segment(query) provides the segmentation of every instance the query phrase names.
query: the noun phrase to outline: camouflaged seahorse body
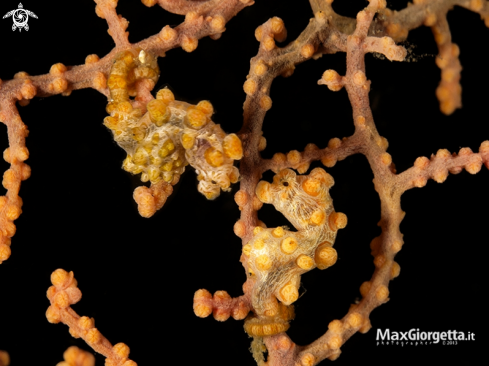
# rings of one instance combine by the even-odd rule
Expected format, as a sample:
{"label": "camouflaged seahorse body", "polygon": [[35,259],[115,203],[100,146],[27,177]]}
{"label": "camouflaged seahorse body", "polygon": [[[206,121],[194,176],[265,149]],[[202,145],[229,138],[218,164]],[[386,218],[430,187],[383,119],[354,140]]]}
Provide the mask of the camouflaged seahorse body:
{"label": "camouflaged seahorse body", "polygon": [[[258,185],[256,191],[258,198],[265,203],[270,203],[290,221],[298,231],[294,232],[281,227],[273,228],[255,227],[253,239],[242,248],[248,257],[249,275],[256,277],[252,295],[252,303],[257,317],[274,318],[283,311],[276,299],[287,306],[296,301],[299,295],[300,275],[316,267],[324,269],[334,264],[337,257],[336,252],[332,247],[335,241],[337,229],[346,226],[346,215],[335,212],[328,189],[334,184],[333,178],[322,169],[316,168],[308,175],[298,175],[290,169],[283,170],[274,177],[272,184],[262,181]],[[270,335],[266,332],[283,331],[281,326],[267,323],[268,328],[257,328],[257,318],[252,318],[256,330],[263,335]],[[253,327],[244,327],[248,330]]]}
{"label": "camouflaged seahorse body", "polygon": [[217,197],[221,190],[229,190],[230,184],[238,182],[239,170],[233,166],[234,160],[239,160],[242,156],[242,144],[236,134],[227,134],[211,120],[213,108],[210,102],[202,101],[195,105],[175,100],[173,93],[167,88],[159,90],[155,99],[150,100],[145,106],[139,101],[129,99],[136,94],[136,81],[146,79],[156,82],[159,76],[158,65],[154,56],[142,50],[135,49],[122,52],[116,57],[107,82],[112,99],[106,108],[110,116],[105,118],[104,123],[113,132],[114,140],[128,153],[122,167],[133,174],[141,174],[141,181],[156,184],[163,180],[172,185],[177,183],[186,166],[190,165],[196,169],[199,181],[198,190],[209,199]]}

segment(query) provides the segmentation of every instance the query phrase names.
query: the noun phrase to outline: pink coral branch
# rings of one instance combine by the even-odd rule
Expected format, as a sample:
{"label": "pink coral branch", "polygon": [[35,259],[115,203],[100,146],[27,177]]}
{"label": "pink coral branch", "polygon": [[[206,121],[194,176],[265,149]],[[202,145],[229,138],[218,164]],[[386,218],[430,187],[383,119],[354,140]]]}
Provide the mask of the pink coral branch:
{"label": "pink coral branch", "polygon": [[184,15],[190,12],[203,13],[208,11],[217,5],[220,2],[217,0],[196,0],[192,1],[178,0],[156,0],[157,3],[164,9],[169,12],[177,14]]}
{"label": "pink coral branch", "polygon": [[217,291],[213,296],[206,290],[202,290],[195,291],[194,298],[194,313],[199,317],[204,318],[212,314],[217,321],[225,321],[231,316],[236,320],[242,320],[247,316],[250,310],[249,296],[245,295],[232,299],[226,291]]}
{"label": "pink coral branch", "polygon": [[481,169],[483,163],[487,168],[489,164],[489,141],[484,141],[481,145],[478,153],[473,153],[470,148],[462,148],[458,154],[453,153],[453,156],[447,149],[439,149],[436,155],[432,155],[430,159],[423,157],[417,158],[413,167],[398,175],[397,180],[397,184],[398,190],[403,191],[416,187],[420,188],[425,186],[429,177],[439,183],[443,183],[447,178],[449,172],[453,174],[458,174],[464,169],[471,174],[477,174]]}
{"label": "pink coral branch", "polygon": [[108,33],[113,39],[116,45],[116,50],[120,50],[131,47],[128,39],[128,33],[125,31],[128,25],[127,20],[118,15],[115,9],[117,5],[117,1],[111,0],[94,0],[97,4],[96,8],[96,12],[99,17],[106,19],[109,27]]}
{"label": "pink coral branch", "polygon": [[11,237],[16,233],[16,227],[13,221],[17,219],[22,212],[21,208],[23,203],[19,195],[20,185],[21,181],[29,178],[31,172],[30,167],[23,162],[29,157],[29,153],[25,145],[25,138],[28,133],[27,128],[20,118],[18,111],[14,103],[10,100],[2,100],[0,104],[0,121],[4,122],[8,128],[9,140],[11,144],[9,148],[4,151],[4,159],[11,164],[10,168],[4,174],[2,184],[7,190],[7,194],[0,198],[0,263],[9,258],[11,251],[10,247],[11,241]]}
{"label": "pink coral branch", "polygon": [[137,366],[136,363],[128,358],[129,352],[129,347],[123,343],[119,343],[113,346],[100,332],[94,325],[94,319],[85,316],[81,317],[69,306],[76,303],[81,299],[81,292],[77,286],[77,282],[74,278],[73,272],[68,273],[62,269],[57,269],[51,276],[51,281],[53,285],[47,290],[47,296],[51,303],[46,313],[46,317],[50,323],[57,323],[61,322],[67,325],[72,336],[76,338],[81,338],[97,352],[105,356],[106,360],[105,364],[112,366]]}
{"label": "pink coral branch", "polygon": [[461,107],[461,94],[460,75],[462,68],[458,57],[460,52],[458,46],[451,42],[451,36],[445,14],[445,17],[440,18],[431,28],[433,32],[435,40],[439,49],[439,54],[436,60],[436,64],[441,70],[441,80],[436,92],[436,94],[440,102],[440,110],[447,115],[453,113],[454,110]]}

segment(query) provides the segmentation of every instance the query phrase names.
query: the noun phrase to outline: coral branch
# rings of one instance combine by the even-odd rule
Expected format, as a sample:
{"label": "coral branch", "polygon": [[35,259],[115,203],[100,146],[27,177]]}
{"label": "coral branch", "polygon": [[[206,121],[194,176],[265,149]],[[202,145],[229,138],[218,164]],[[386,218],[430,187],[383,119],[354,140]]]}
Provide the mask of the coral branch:
{"label": "coral branch", "polygon": [[217,321],[225,321],[231,316],[236,320],[242,320],[247,316],[250,310],[249,298],[246,294],[237,298],[231,298],[226,291],[216,291],[213,297],[206,289],[202,289],[195,292],[194,297],[194,306],[193,304],[194,313],[199,317],[204,318],[212,314]]}
{"label": "coral branch", "polygon": [[61,322],[67,325],[72,336],[76,338],[81,338],[91,347],[97,352],[105,356],[107,366],[137,366],[136,363],[128,358],[129,352],[129,347],[123,343],[119,343],[113,346],[100,332],[94,325],[94,319],[85,316],[81,317],[69,306],[76,303],[81,299],[81,292],[77,286],[77,282],[74,278],[73,272],[69,273],[62,269],[58,269],[51,274],[51,281],[53,285],[47,290],[47,296],[51,303],[51,305],[46,312],[46,317],[50,323],[57,323]]}
{"label": "coral branch", "polygon": [[[209,35],[214,39],[218,39],[225,29],[225,24],[240,11],[244,8],[253,4],[252,1],[226,0],[218,2],[210,1],[208,5],[205,3],[191,11],[191,2],[185,11],[177,12],[186,15],[184,23],[172,29],[168,26],[164,27],[160,33],[138,43],[136,46],[158,55],[163,56],[165,52],[173,48],[180,47],[187,52],[193,52],[197,47],[199,39]],[[162,2],[167,6],[170,2]]]}
{"label": "coral branch", "polygon": [[408,189],[415,187],[419,188],[425,186],[429,177],[439,183],[443,183],[447,178],[449,172],[453,174],[458,174],[464,169],[471,174],[477,174],[481,169],[483,163],[487,168],[489,164],[489,141],[484,141],[481,145],[478,153],[473,153],[470,148],[462,148],[457,155],[456,153],[451,154],[447,149],[440,149],[436,154],[431,156],[431,159],[424,157],[417,158],[413,167],[400,174],[397,179],[398,181],[397,187],[402,192]]}
{"label": "coral branch", "polygon": [[113,39],[116,45],[116,49],[120,49],[129,48],[130,44],[128,40],[128,35],[129,33],[125,31],[128,25],[128,21],[117,13],[115,9],[117,5],[118,0],[94,0],[97,4],[96,8],[96,12],[99,17],[103,19],[106,19],[109,27],[108,32]]}
{"label": "coral branch", "polygon": [[171,0],[148,0],[151,2],[157,3],[164,9],[172,13],[184,15],[190,12],[194,12],[200,14],[208,11],[215,7],[219,2],[218,0],[199,1]]}
{"label": "coral branch", "polygon": [[21,120],[16,107],[14,103],[9,100],[0,102],[0,120],[7,125],[10,145],[4,152],[4,159],[11,165],[9,169],[5,171],[2,183],[7,190],[7,195],[0,197],[0,263],[8,259],[11,253],[10,247],[11,241],[11,237],[16,233],[16,227],[13,221],[17,219],[21,213],[22,200],[18,195],[20,188],[20,182],[29,178],[31,171],[30,167],[23,162],[29,157],[29,153],[25,145],[25,138],[28,134],[27,128]]}
{"label": "coral branch", "polygon": [[436,23],[431,27],[434,37],[439,49],[439,54],[436,60],[436,64],[441,70],[441,79],[440,84],[436,91],[436,94],[440,102],[440,109],[444,114],[449,115],[456,109],[461,107],[461,86],[459,82],[462,68],[458,58],[459,54],[459,47],[455,44],[451,42],[451,36],[446,15],[436,20]]}

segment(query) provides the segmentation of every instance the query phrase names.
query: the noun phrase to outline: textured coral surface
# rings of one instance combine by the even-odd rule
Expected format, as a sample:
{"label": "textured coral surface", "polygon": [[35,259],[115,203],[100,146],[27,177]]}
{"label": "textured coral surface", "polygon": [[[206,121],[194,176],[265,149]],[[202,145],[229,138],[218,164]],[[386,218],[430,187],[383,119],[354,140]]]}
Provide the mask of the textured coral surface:
{"label": "textured coral surface", "polygon": [[[89,88],[65,97],[38,98],[19,110],[30,131],[27,141],[32,177],[23,183],[20,193],[24,203],[12,244],[12,257],[0,266],[0,349],[8,350],[13,364],[56,364],[70,345],[90,350],[83,341],[72,338],[64,325],[48,324],[45,315],[50,275],[56,267],[74,271],[83,299],[73,308],[80,314],[95,318],[97,327],[113,344],[123,342],[131,347],[131,357],[140,365],[169,361],[187,364],[254,365],[242,321],[229,320],[223,323],[194,317],[191,298],[197,289],[226,290],[232,297],[241,296],[245,273],[240,263],[241,241],[231,230],[240,214],[233,198],[237,185],[210,203],[196,189],[198,182],[193,172],[186,172],[161,210],[148,220],[141,218],[131,194],[142,182],[121,169],[125,155],[102,122],[106,116],[106,97]],[[444,362],[471,361],[484,354],[483,331],[487,325],[484,302],[486,233],[489,173],[484,166],[480,173],[451,175],[443,185],[430,180],[425,188],[409,190],[400,201],[406,216],[401,225],[405,245],[396,258],[401,267],[400,276],[391,283],[389,301],[371,313],[372,330],[365,334],[357,334],[344,345],[336,364],[364,363],[367,356],[382,366],[397,360],[416,363],[425,356]],[[477,152],[481,142],[489,139],[486,104],[489,79],[480,49],[489,41],[489,31],[477,15],[457,8],[448,17],[453,38],[460,48],[463,109],[448,117],[441,114],[435,92],[441,74],[434,61],[437,50],[429,28],[417,29],[408,40],[418,62],[396,63],[367,56],[367,76],[371,83],[370,101],[377,128],[389,141],[389,150],[399,172],[409,168],[420,155],[428,157],[444,147],[453,153],[466,146]],[[317,162],[310,168],[323,167],[336,181],[330,192],[336,210],[348,215],[348,226],[339,232],[334,245],[339,260],[325,271],[314,270],[303,275],[289,336],[299,345],[308,344],[323,334],[331,320],[341,318],[360,295],[359,285],[370,278],[374,267],[369,244],[379,233],[380,204],[372,182],[373,175],[364,156],[354,155],[328,169]],[[202,100],[211,101],[215,111],[213,118],[227,133],[238,132],[242,124],[243,84],[259,45],[254,38],[255,28],[274,16],[282,17],[288,30],[288,41],[297,38],[312,15],[308,1],[258,1],[228,23],[220,40],[203,39],[193,54],[174,49],[158,61],[162,73],[154,91],[168,86],[178,99],[195,105]],[[334,93],[316,83],[326,68],[345,72],[344,52],[299,65],[290,79],[277,78],[271,90],[273,105],[265,120],[264,133],[268,144],[263,157],[296,149],[303,150],[308,142],[324,148],[330,138],[349,136],[353,131],[350,104],[344,91]],[[106,54],[114,47],[104,20],[95,17],[93,2],[80,2],[75,10],[67,10],[65,2],[51,1],[40,6],[34,1],[22,3],[40,17],[29,21],[30,32],[11,32],[11,20],[0,20],[0,32],[4,45],[0,76],[5,81],[21,70],[34,75],[47,73],[53,64],[80,65],[89,53]],[[423,331],[475,331],[477,341],[451,346],[376,346],[375,335],[378,328],[405,331],[415,327]],[[140,2],[120,1],[118,9],[130,22],[130,40],[135,42],[159,31],[165,24],[179,24],[183,17],[144,7]],[[264,205],[258,216],[271,228],[292,225],[270,205]],[[368,3],[348,0],[349,7],[336,0],[332,7],[340,14],[352,17]],[[1,15],[17,7],[17,2],[5,1],[0,5]],[[401,10],[408,2],[388,0],[388,6]],[[7,146],[6,130],[3,126],[0,151]],[[274,174],[269,171],[262,179],[271,182]],[[97,365],[103,365],[103,357],[96,355]],[[9,166],[1,161],[2,173]]]}

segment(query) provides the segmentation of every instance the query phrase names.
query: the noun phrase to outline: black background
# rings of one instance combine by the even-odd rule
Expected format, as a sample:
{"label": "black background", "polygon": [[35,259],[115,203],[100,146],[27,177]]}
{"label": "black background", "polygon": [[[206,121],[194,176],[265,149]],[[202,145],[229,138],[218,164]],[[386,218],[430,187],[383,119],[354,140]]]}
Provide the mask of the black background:
{"label": "black background", "polygon": [[[31,131],[27,140],[33,176],[22,184],[23,213],[16,222],[18,232],[12,239],[12,257],[0,266],[0,348],[9,351],[13,365],[55,365],[70,344],[89,349],[84,342],[71,337],[66,326],[49,324],[45,318],[50,273],[58,267],[74,271],[84,298],[73,307],[80,315],[95,317],[97,327],[112,343],[125,342],[131,349],[131,358],[140,365],[157,364],[254,365],[242,321],[197,318],[192,311],[192,296],[197,289],[226,290],[233,297],[241,295],[245,274],[239,260],[241,245],[232,228],[240,213],[232,198],[238,187],[210,202],[197,192],[195,173],[189,169],[162,210],[149,220],[139,217],[131,192],[141,183],[120,168],[124,155],[104,126],[106,98],[95,90],[80,90],[67,97],[36,98],[19,112]],[[402,209],[408,213],[400,226],[406,243],[397,257],[402,274],[390,284],[390,301],[370,314],[373,327],[366,335],[356,334],[344,345],[337,365],[370,360],[379,365],[425,360],[470,364],[483,357],[488,323],[484,298],[486,290],[487,217],[489,173],[485,167],[475,177],[465,171],[441,184],[430,180],[425,188],[407,191],[402,198]],[[483,53],[489,42],[489,32],[478,15],[457,7],[448,17],[454,41],[461,47],[463,109],[448,117],[439,112],[435,91],[441,75],[435,64],[436,46],[428,27],[412,31],[407,43],[416,62],[396,63],[367,56],[367,77],[372,81],[370,99],[378,131],[390,142],[389,150],[399,173],[410,167],[418,156],[429,156],[442,147],[454,152],[465,146],[477,152],[481,142],[489,139],[487,59]],[[335,209],[348,215],[349,225],[339,233],[335,246],[340,258],[335,266],[325,271],[314,270],[302,277],[302,296],[296,304],[296,317],[288,333],[297,344],[308,344],[324,333],[330,320],[341,318],[359,295],[358,288],[374,271],[369,243],[379,232],[380,204],[372,183],[373,175],[364,156],[352,156],[328,170],[337,182],[331,191]],[[312,15],[307,1],[259,1],[230,21],[221,40],[202,39],[193,54],[174,49],[158,61],[162,72],[156,89],[168,86],[179,99],[192,103],[205,99],[212,101],[216,112],[213,119],[228,132],[237,132],[242,124],[243,83],[249,71],[249,59],[258,52],[253,30],[272,16],[282,17],[289,32],[287,43],[298,37]],[[0,78],[7,81],[19,70],[34,75],[47,73],[52,64],[79,65],[88,54],[106,55],[114,46],[105,22],[94,14],[94,2],[25,1],[24,8],[33,11],[39,18],[29,20],[30,31],[12,31],[10,18],[0,20],[1,57]],[[344,90],[335,93],[316,83],[327,68],[345,73],[345,54],[336,54],[299,65],[291,78],[275,80],[270,94],[274,105],[265,118],[264,135],[269,143],[262,156],[303,148],[311,141],[324,148],[330,138],[352,135],[351,108]],[[137,1],[120,1],[117,11],[129,20],[130,42],[136,42],[158,32],[165,24],[176,26],[184,19],[156,7],[149,9]],[[454,345],[375,345],[377,329],[396,331],[452,331],[475,332],[475,340]],[[368,2],[336,0],[333,6],[338,13],[352,17]],[[269,227],[286,224],[284,217],[265,206],[258,215]],[[18,2],[9,0],[0,4],[1,15],[18,7]],[[404,9],[407,1],[388,1],[389,8]],[[7,146],[6,127],[1,127],[1,150]],[[97,355],[97,365],[103,365],[103,358]],[[9,164],[0,162],[2,172]]]}

